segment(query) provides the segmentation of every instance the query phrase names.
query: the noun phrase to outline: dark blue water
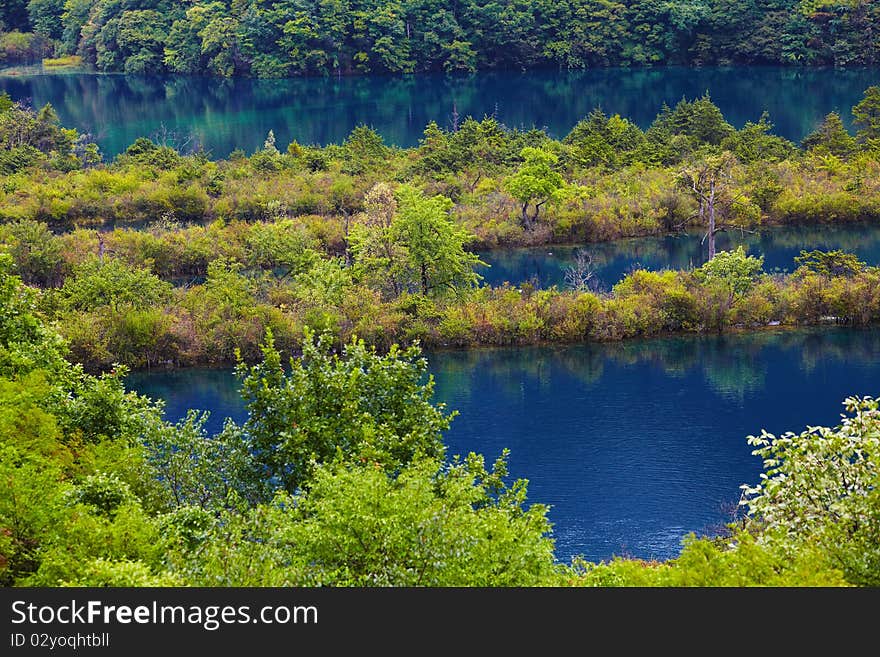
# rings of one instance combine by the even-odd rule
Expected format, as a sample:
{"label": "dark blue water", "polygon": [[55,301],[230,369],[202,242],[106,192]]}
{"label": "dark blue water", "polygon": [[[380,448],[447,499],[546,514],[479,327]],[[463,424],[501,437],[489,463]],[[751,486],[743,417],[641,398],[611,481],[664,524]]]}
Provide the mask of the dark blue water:
{"label": "dark blue water", "polygon": [[[446,438],[451,454],[478,451],[491,460],[505,447],[511,448],[510,474],[529,479],[529,500],[550,504],[559,559],[565,560],[577,553],[596,560],[624,554],[644,558],[668,558],[678,553],[682,536],[689,532],[714,532],[738,500],[740,483],[757,481],[761,462],[751,455],[745,437],[764,428],[774,432],[799,431],[808,425],[837,423],[846,395],[880,395],[880,330],[863,331],[827,329],[715,337],[691,337],[601,345],[440,352],[428,355],[436,381],[436,397],[460,412]],[[131,374],[129,384],[143,393],[168,400],[167,417],[178,420],[191,407],[213,410],[210,428],[217,431],[226,415],[241,421],[245,415],[231,371],[196,369],[187,371]]]}
{"label": "dark blue water", "polygon": [[868,86],[880,83],[880,69],[800,68],[763,67],[703,68],[670,67],[647,69],[602,69],[578,71],[487,72],[465,77],[434,75],[273,80],[228,79],[181,76],[152,77],[92,74],[0,75],[0,91],[6,91],[16,100],[28,99],[37,107],[51,101],[64,124],[93,134],[105,154],[113,157],[140,136],[155,136],[185,149],[199,143],[218,157],[238,148],[251,152],[261,147],[271,128],[282,150],[293,138],[302,143],[340,143],[356,124],[370,124],[390,143],[402,146],[416,146],[430,120],[449,128],[454,110],[462,117],[493,115],[510,127],[545,128],[554,136],[562,137],[595,107],[630,118],[644,128],[650,124],[664,103],[673,105],[683,97],[694,98],[708,92],[734,126],[757,120],[764,110],[769,111],[776,133],[797,141],[813,130],[828,112],[837,110],[849,125],[850,113]]}
{"label": "dark blue water", "polygon": [[[550,246],[502,249],[480,252],[481,260],[492,266],[478,270],[486,284],[497,286],[507,282],[517,286],[528,281],[545,288],[555,285],[565,287],[565,271],[574,265],[577,251],[582,250],[591,255],[595,281],[599,289],[609,289],[635,267],[652,270],[669,269],[687,269],[703,265],[707,256],[707,246],[701,243],[702,232],[689,232],[658,237],[636,238],[575,246]],[[793,271],[797,266],[794,259],[803,250],[841,250],[856,254],[869,265],[880,265],[880,224],[844,224],[840,225],[800,225],[765,229],[757,234],[734,231],[717,234],[717,250],[728,250],[742,245],[750,255],[764,256],[764,271]]]}

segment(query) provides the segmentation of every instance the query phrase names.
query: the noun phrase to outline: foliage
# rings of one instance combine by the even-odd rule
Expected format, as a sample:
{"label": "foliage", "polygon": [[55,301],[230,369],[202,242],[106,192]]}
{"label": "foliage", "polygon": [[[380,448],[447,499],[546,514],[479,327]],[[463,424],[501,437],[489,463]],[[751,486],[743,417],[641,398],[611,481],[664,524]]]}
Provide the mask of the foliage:
{"label": "foliage", "polygon": [[735,251],[723,251],[716,254],[714,258],[703,265],[695,272],[697,280],[710,284],[716,281],[720,282],[728,287],[732,295],[741,296],[750,290],[758,276],[762,273],[763,257],[757,257],[747,256],[741,245]]}
{"label": "foliage", "polygon": [[866,264],[859,260],[857,256],[837,250],[833,251],[824,251],[814,250],[809,252],[801,251],[800,255],[795,257],[795,261],[799,266],[801,274],[808,272],[828,277],[846,277],[850,278],[864,270]]}
{"label": "foliage", "polygon": [[382,188],[374,188],[372,197],[367,198],[368,214],[352,228],[350,235],[351,249],[355,264],[355,273],[366,279],[386,278],[396,296],[405,291],[419,292],[424,295],[442,295],[462,288],[476,285],[480,278],[474,271],[475,266],[485,264],[474,254],[465,251],[464,247],[473,237],[456,225],[448,214],[453,205],[450,199],[440,196],[428,198],[414,187],[405,185],[398,189],[393,200]]}
{"label": "foliage", "polygon": [[345,345],[341,355],[331,353],[330,340],[306,333],[301,358],[289,360],[289,372],[285,370],[270,333],[262,348],[263,362],[250,367],[240,364],[237,371],[242,380],[242,397],[247,403],[249,418],[244,428],[248,436],[248,445],[256,460],[262,476],[292,492],[304,484],[315,463],[329,462],[339,453],[344,459],[371,462],[392,473],[419,456],[434,457],[442,454],[441,432],[449,426],[451,417],[445,414],[443,404],[432,404],[433,378],[424,382],[427,366],[417,347],[403,349],[393,346],[384,357],[355,338]]}
{"label": "foliage", "polygon": [[404,467],[396,477],[372,465],[328,464],[316,469],[308,490],[293,497],[284,494],[244,518],[228,523],[196,553],[191,567],[196,573],[194,580],[207,585],[410,586],[531,586],[549,582],[556,570],[545,507],[537,504],[524,508],[526,485],[522,479],[505,486],[506,464],[503,456],[489,472],[481,459],[472,453],[464,461],[445,466],[433,460],[420,460]]}
{"label": "foliage", "polygon": [[9,106],[7,102],[7,107],[0,112],[0,174],[8,175],[38,164],[65,171],[79,168],[85,164],[93,164],[98,157],[96,147],[89,144],[87,139],[75,130],[63,128],[53,107],[49,103],[36,112],[19,102]]}
{"label": "foliage", "polygon": [[368,0],[358,3],[296,3],[285,0],[241,4],[196,0],[184,4],[158,0],[134,3],[109,0],[8,0],[0,10],[0,22],[22,41],[39,38],[47,45],[57,41],[65,53],[78,53],[102,70],[153,73],[167,72],[268,77],[341,73],[409,73],[415,71],[471,72],[479,68],[523,68],[549,65],[583,69],[604,66],[696,65],[746,63],[759,64],[870,65],[878,62],[878,10],[870,1],[733,3],[588,0],[584,2],[542,0],[501,4],[466,0],[451,7],[436,2],[402,3],[390,0]]}
{"label": "foliage", "polygon": [[856,141],[846,130],[838,113],[832,112],[826,116],[821,125],[813,132],[803,139],[803,146],[808,149],[830,154],[839,157],[847,157],[856,150]]}
{"label": "foliage", "polygon": [[[528,230],[533,228],[542,207],[555,198],[564,186],[564,180],[561,174],[554,170],[554,166],[558,161],[558,157],[553,153],[543,149],[527,147],[520,152],[523,162],[515,174],[508,178],[505,183],[506,190],[520,203],[523,227]],[[528,211],[530,204],[534,206],[534,211],[531,215]]]}
{"label": "foliage", "polygon": [[761,527],[772,532],[778,531],[797,543],[816,543],[844,573],[848,581],[858,585],[877,586],[880,581],[880,436],[880,414],[876,399],[851,397],[843,403],[849,415],[835,428],[812,427],[800,434],[788,433],[778,437],[763,431],[760,436],[749,436],[749,443],[756,447],[754,454],[763,458],[765,472],[760,483],[754,486],[744,486],[744,497],[750,513]]}
{"label": "foliage", "polygon": [[144,308],[158,303],[170,296],[171,286],[166,282],[162,281],[147,270],[129,267],[119,260],[111,259],[104,261],[93,259],[85,262],[77,267],[73,275],[67,279],[59,292],[67,308],[90,310],[107,305],[117,312],[122,308]]}
{"label": "foliage", "polygon": [[4,309],[0,316],[0,376],[10,377],[25,374],[39,368],[55,372],[63,367],[64,346],[59,336],[46,328],[35,314],[35,305],[33,292],[22,285],[20,279],[11,273],[13,259],[8,255],[0,252],[0,308]]}
{"label": "foliage", "polygon": [[592,563],[575,558],[571,574],[562,581],[574,586],[599,587],[736,587],[755,586],[838,587],[848,585],[839,570],[817,549],[804,549],[792,552],[787,544],[781,542],[763,543],[747,532],[740,532],[731,540],[698,539],[692,535],[685,538],[681,556],[663,563],[616,558],[608,562]]}
{"label": "foliage", "polygon": [[562,142],[573,147],[567,156],[580,167],[587,167],[601,165],[616,168],[634,161],[638,152],[645,144],[645,134],[634,124],[616,114],[608,118],[601,110],[597,109],[592,111],[587,118],[579,121]]}
{"label": "foliage", "polygon": [[44,224],[28,220],[24,220],[0,226],[0,243],[5,244],[16,265],[16,272],[25,283],[41,287],[53,287],[60,282],[64,265],[61,246]]}
{"label": "foliage", "polygon": [[[121,369],[111,376],[93,377],[60,358],[64,345],[34,312],[33,295],[10,271],[11,257],[0,255],[0,342],[6,363],[0,374],[0,583],[7,586],[323,585],[350,586],[610,586],[877,585],[880,537],[879,465],[880,410],[875,399],[847,399],[848,417],[835,429],[814,427],[799,435],[750,437],[766,469],[760,485],[744,487],[750,518],[731,535],[714,539],[686,538],[681,556],[663,564],[620,559],[594,565],[577,558],[570,567],[555,562],[546,506],[527,503],[526,481],[508,481],[506,450],[490,470],[478,454],[445,461],[442,435],[452,417],[431,400],[433,382],[417,347],[392,347],[383,355],[355,340],[333,354],[330,340],[307,333],[302,355],[285,369],[269,332],[260,365],[238,367],[250,417],[242,427],[228,421],[220,434],[208,437],[203,430],[205,416],[192,411],[176,426],[161,420],[158,406],[124,389]],[[573,295],[577,330],[594,330],[593,316],[642,308],[664,313],[669,322],[683,321],[695,282],[687,272],[636,272],[615,288],[617,298],[606,302],[587,292]],[[729,254],[719,254],[708,271],[741,279],[754,265],[739,252],[731,269],[723,266]],[[559,293],[537,291],[524,301],[559,311]],[[866,269],[846,278],[827,277],[828,285],[875,275]],[[523,300],[519,292],[507,289],[501,298]],[[44,354],[40,361],[22,355]]]}
{"label": "foliage", "polygon": [[853,107],[852,112],[854,119],[854,123],[859,129],[856,135],[857,141],[861,143],[867,143],[871,140],[880,139],[880,86],[874,85],[865,90],[864,98],[857,104]]}

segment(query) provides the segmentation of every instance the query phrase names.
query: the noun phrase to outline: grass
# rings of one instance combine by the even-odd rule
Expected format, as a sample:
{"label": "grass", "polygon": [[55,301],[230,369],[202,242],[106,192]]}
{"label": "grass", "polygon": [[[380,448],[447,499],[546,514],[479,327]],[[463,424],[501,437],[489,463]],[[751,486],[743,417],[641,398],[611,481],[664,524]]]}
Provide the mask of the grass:
{"label": "grass", "polygon": [[48,68],[53,68],[77,66],[82,66],[82,57],[77,55],[70,55],[57,58],[44,58],[42,61],[43,67]]}

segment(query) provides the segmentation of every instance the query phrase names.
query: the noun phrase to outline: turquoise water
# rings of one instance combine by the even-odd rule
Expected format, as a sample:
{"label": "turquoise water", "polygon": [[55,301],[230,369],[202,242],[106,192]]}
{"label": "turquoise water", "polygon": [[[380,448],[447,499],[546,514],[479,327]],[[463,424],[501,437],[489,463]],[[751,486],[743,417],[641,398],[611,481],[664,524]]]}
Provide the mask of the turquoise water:
{"label": "turquoise water", "polygon": [[[589,253],[594,276],[591,282],[599,289],[608,289],[636,267],[652,270],[669,269],[687,269],[703,265],[707,256],[707,246],[701,243],[702,233],[690,232],[656,237],[627,239],[579,246],[565,245],[503,249],[480,252],[479,257],[491,267],[478,269],[485,283],[497,286],[507,282],[517,286],[527,281],[545,288],[555,285],[565,287],[565,270],[575,265],[576,253],[580,250]],[[727,250],[741,246],[751,255],[764,257],[764,271],[793,271],[797,266],[794,260],[802,250],[842,250],[856,254],[869,265],[880,265],[880,224],[858,224],[837,225],[799,225],[765,229],[756,234],[733,231],[717,234],[717,250]]]}
{"label": "turquoise water", "polygon": [[64,124],[92,133],[106,155],[115,156],[140,136],[157,136],[186,149],[198,144],[220,157],[237,148],[250,152],[261,147],[270,128],[283,149],[293,138],[303,143],[338,143],[360,122],[376,128],[388,142],[405,147],[417,144],[429,120],[450,128],[453,113],[478,117],[494,114],[509,127],[545,127],[553,136],[562,137],[595,107],[625,116],[646,128],[664,103],[672,105],[684,96],[694,98],[708,92],[736,128],[768,111],[778,134],[800,141],[833,109],[849,122],[851,109],[869,85],[880,83],[880,70],[764,67],[700,68],[672,67],[648,69],[603,69],[580,71],[487,72],[461,78],[436,75],[268,80],[230,79],[184,76],[148,77],[83,73],[0,76],[0,88],[17,100],[28,99],[36,107],[51,101]]}
{"label": "turquoise water", "polygon": [[[676,555],[687,532],[714,533],[728,519],[740,496],[739,484],[757,481],[761,466],[745,440],[763,428],[773,432],[800,431],[808,425],[837,423],[846,395],[880,395],[880,330],[827,329],[706,337],[686,337],[613,344],[439,352],[427,355],[436,379],[436,398],[460,412],[445,439],[452,454],[478,451],[490,460],[509,447],[511,476],[529,479],[529,500],[549,504],[559,556],[563,561],[578,553],[595,560],[620,555],[663,559]],[[211,410],[210,430],[218,430],[227,415],[243,422],[246,416],[232,371],[220,369],[194,369],[168,372],[133,373],[129,385],[151,396],[167,399],[167,417],[177,420],[189,407]]]}

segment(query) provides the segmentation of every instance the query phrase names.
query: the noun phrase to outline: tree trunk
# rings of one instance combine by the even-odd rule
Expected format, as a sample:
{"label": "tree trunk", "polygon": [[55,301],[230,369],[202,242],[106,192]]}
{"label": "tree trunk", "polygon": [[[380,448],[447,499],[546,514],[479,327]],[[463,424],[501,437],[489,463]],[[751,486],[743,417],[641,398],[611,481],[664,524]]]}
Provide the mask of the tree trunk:
{"label": "tree trunk", "polygon": [[345,209],[342,210],[345,219],[344,228],[344,235],[345,247],[344,258],[347,267],[351,267],[353,263],[349,240],[350,228],[350,217],[349,212]]}
{"label": "tree trunk", "polygon": [[521,204],[522,216],[522,220],[523,228],[527,231],[531,229],[531,219],[528,213],[528,202]]}
{"label": "tree trunk", "polygon": [[708,204],[709,216],[708,239],[708,260],[714,259],[716,251],[715,236],[716,232],[715,211],[715,207],[714,203],[715,197],[715,183],[713,180],[710,184],[710,194]]}
{"label": "tree trunk", "polygon": [[421,267],[421,279],[422,291],[423,295],[427,296],[428,291],[427,264],[422,262]]}

